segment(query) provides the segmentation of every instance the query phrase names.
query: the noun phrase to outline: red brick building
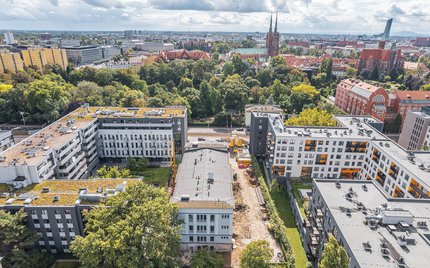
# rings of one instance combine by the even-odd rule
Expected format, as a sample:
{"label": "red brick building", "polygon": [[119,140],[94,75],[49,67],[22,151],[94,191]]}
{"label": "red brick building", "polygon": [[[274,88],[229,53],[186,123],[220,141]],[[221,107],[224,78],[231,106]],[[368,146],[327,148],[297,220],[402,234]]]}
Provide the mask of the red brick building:
{"label": "red brick building", "polygon": [[405,118],[408,110],[413,110],[420,111],[421,107],[430,105],[430,91],[402,91],[398,90],[392,93],[396,96],[395,110],[402,115],[403,121]]}
{"label": "red brick building", "polygon": [[403,91],[397,90],[389,94],[383,88],[374,86],[357,79],[345,79],[338,84],[336,94],[335,105],[339,108],[351,115],[370,115],[377,118],[382,121],[392,121],[400,113],[404,122],[404,120],[408,111],[413,110],[419,111],[424,106],[430,106],[430,92],[426,91]]}
{"label": "red brick building", "polygon": [[344,111],[351,115],[370,115],[383,121],[386,116],[389,97],[387,92],[382,88],[371,85],[358,80],[351,79],[347,79],[340,82],[337,88],[335,101],[335,105]]}
{"label": "red brick building", "polygon": [[364,69],[369,70],[372,75],[376,72],[378,76],[373,78],[377,79],[381,74],[389,75],[392,70],[400,70],[403,66],[401,55],[401,50],[394,50],[384,49],[385,45],[385,42],[381,41],[378,49],[365,49],[361,52],[358,67],[358,71],[360,72]]}

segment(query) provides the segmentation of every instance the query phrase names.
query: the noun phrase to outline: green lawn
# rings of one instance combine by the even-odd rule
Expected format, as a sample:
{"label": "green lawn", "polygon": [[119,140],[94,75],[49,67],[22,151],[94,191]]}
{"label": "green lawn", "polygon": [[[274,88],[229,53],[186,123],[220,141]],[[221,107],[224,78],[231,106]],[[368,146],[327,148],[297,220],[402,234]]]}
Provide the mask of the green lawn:
{"label": "green lawn", "polygon": [[171,168],[169,167],[159,167],[157,168],[153,167],[149,167],[144,171],[142,172],[143,178],[144,176],[144,181],[153,184],[158,184],[161,186],[159,187],[164,187],[167,185],[168,179],[171,173]]}
{"label": "green lawn", "polygon": [[294,195],[299,207],[302,217],[305,218],[306,216],[304,210],[304,208],[308,206],[308,201],[306,201],[301,198],[300,197],[298,189],[312,189],[312,184],[294,183],[292,181],[291,186],[293,190],[294,194]]}
{"label": "green lawn", "polygon": [[287,235],[291,244],[293,252],[295,256],[295,267],[307,267],[307,259],[306,254],[302,245],[300,235],[297,229],[293,213],[291,208],[289,202],[288,196],[281,190],[272,190],[271,193],[272,198],[276,206],[280,216],[284,222],[287,228]]}

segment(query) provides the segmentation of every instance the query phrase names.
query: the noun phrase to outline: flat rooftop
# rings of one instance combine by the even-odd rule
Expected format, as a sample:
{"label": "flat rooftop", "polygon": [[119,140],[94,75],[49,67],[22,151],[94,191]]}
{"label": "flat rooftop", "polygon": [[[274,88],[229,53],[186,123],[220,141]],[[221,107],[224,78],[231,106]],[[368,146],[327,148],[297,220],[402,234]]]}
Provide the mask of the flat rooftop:
{"label": "flat rooftop", "polygon": [[[425,222],[430,227],[430,200],[388,198],[372,181],[344,180],[339,181],[341,186],[337,188],[335,180],[323,180],[317,179],[313,181],[315,187],[321,194],[322,198],[334,220],[338,230],[347,242],[348,246],[361,267],[398,267],[396,261],[401,256],[408,267],[427,267],[430,260],[430,232],[428,228],[420,228],[417,222]],[[366,222],[366,216],[378,218],[379,213],[379,218],[387,216],[391,219],[405,221],[412,221],[409,227],[405,228],[400,227],[401,224],[380,224],[378,228],[372,230]],[[390,254],[388,258],[381,256],[381,243],[387,244]],[[404,246],[400,246],[397,239],[404,235],[408,243]],[[373,250],[369,251],[364,249],[363,244],[368,242]],[[352,201],[348,201],[345,196],[352,190]],[[367,211],[361,210],[357,204],[363,205]],[[350,216],[345,212],[349,208]]]}
{"label": "flat rooftop", "polygon": [[[95,179],[93,180],[50,180],[44,181],[38,184],[32,184],[22,189],[14,191],[9,191],[9,185],[5,184],[0,184],[0,194],[3,194],[0,198],[0,206],[23,206],[74,206],[77,200],[79,199],[81,204],[99,204],[103,198],[97,198],[97,194],[103,197],[105,193],[108,195],[114,192],[115,189],[119,190],[120,188],[132,185],[138,183],[141,179]],[[86,199],[85,197],[80,196],[80,192],[84,189],[86,189],[86,195],[94,195],[93,198]],[[26,200],[30,202],[26,205]],[[14,193],[13,197],[9,194]],[[57,195],[58,200],[54,199]]]}
{"label": "flat rooftop", "polygon": [[277,112],[282,113],[283,110],[281,109],[279,105],[263,105],[248,104],[245,108],[246,112],[266,112],[273,113]]}
{"label": "flat rooftop", "polygon": [[371,123],[381,123],[380,121],[372,117],[346,116],[336,116],[335,118],[339,125],[335,127],[328,127],[308,126],[304,127],[300,126],[285,126],[282,118],[275,114],[269,114],[269,121],[276,134],[277,137],[287,137],[306,136],[314,138],[326,138],[351,139],[351,138],[367,140],[371,139],[382,140],[390,140],[390,139],[368,124]]}
{"label": "flat rooftop", "polygon": [[79,130],[84,129],[99,118],[125,118],[129,119],[138,118],[163,118],[182,117],[186,116],[186,108],[181,106],[171,106],[173,107],[157,108],[142,107],[134,108],[110,107],[81,107],[75,110],[53,123],[13,146],[1,153],[0,154],[0,166],[7,166],[12,164],[19,165],[35,165],[39,164],[47,153],[51,148],[58,149],[76,137]]}
{"label": "flat rooftop", "polygon": [[390,140],[386,141],[380,142],[374,142],[374,147],[388,155],[392,157],[395,162],[399,165],[403,166],[407,170],[415,176],[412,178],[418,179],[427,186],[426,189],[430,188],[430,153],[423,151],[417,151],[413,153],[414,156],[413,161],[409,160],[411,152],[406,150],[395,142]]}
{"label": "flat rooftop", "polygon": [[189,151],[185,153],[177,172],[175,189],[171,201],[179,204],[179,207],[196,208],[234,208],[234,200],[232,188],[232,179],[231,168],[229,162],[229,157],[227,152],[213,149],[201,149],[199,150]]}

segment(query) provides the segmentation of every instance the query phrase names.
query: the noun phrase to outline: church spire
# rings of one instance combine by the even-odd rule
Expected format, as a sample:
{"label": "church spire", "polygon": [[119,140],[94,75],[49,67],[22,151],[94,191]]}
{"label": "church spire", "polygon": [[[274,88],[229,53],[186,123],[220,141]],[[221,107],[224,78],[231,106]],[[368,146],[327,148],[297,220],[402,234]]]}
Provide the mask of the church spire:
{"label": "church spire", "polygon": [[269,32],[272,32],[272,13],[271,11],[270,24]]}
{"label": "church spire", "polygon": [[278,18],[278,12],[276,12],[276,16],[275,25],[274,31],[276,34],[277,30]]}

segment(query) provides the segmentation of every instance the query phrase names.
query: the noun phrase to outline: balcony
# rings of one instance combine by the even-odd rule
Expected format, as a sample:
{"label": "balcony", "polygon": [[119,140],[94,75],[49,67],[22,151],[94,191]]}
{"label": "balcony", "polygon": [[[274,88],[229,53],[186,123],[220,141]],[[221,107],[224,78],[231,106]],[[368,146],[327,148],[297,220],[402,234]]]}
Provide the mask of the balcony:
{"label": "balcony", "polygon": [[417,185],[411,183],[408,192],[410,193],[417,198],[426,198],[426,199],[430,198],[426,192]]}

